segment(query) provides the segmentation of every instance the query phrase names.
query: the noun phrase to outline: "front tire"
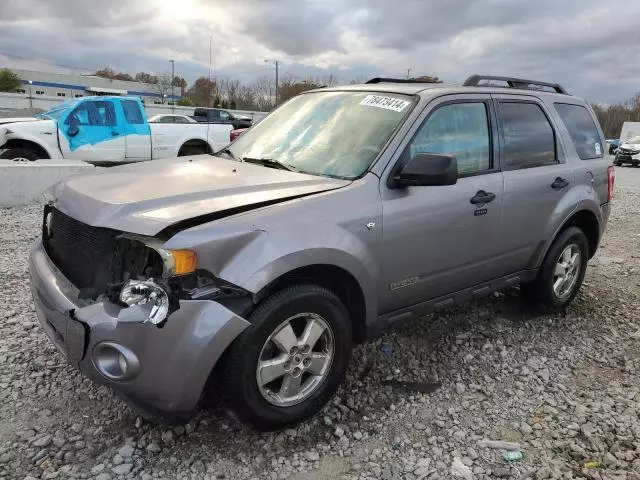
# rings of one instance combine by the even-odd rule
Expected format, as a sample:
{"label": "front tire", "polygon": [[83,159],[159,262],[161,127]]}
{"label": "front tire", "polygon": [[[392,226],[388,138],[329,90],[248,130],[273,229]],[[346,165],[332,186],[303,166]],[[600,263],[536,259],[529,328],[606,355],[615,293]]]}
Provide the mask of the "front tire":
{"label": "front tire", "polygon": [[12,148],[5,151],[0,154],[0,159],[5,159],[17,161],[34,161],[39,159],[39,155],[31,150],[23,148]]}
{"label": "front tire", "polygon": [[526,299],[534,306],[542,305],[549,310],[557,310],[567,307],[578,293],[586,272],[589,250],[587,238],[582,230],[576,227],[570,227],[559,234],[552,244],[535,279],[529,283],[521,285],[521,289]]}
{"label": "front tire", "polygon": [[264,300],[247,319],[252,325],[235,340],[227,353],[223,376],[226,402],[240,419],[259,430],[267,431],[277,429],[302,421],[319,411],[335,392],[340,384],[350,361],[352,348],[352,332],[347,309],[333,292],[316,285],[297,285],[277,292]]}

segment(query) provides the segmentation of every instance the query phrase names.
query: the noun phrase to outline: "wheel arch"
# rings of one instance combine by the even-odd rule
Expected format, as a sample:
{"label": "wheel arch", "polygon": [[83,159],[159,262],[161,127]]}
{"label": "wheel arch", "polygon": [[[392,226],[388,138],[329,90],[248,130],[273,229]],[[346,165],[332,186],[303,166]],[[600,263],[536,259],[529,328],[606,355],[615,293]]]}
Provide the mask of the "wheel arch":
{"label": "wheel arch", "polygon": [[555,239],[564,231],[571,226],[575,226],[579,228],[584,232],[588,242],[589,248],[589,259],[594,256],[599,244],[600,234],[600,222],[596,214],[591,210],[587,208],[583,208],[574,213],[564,221],[551,237],[544,245],[544,249],[540,251],[536,258],[536,267],[539,267],[546,257]]}
{"label": "wheel arch", "polygon": [[35,153],[42,159],[51,159],[52,157],[49,151],[45,147],[38,143],[27,139],[22,139],[14,138],[9,140],[3,145],[3,149],[9,150],[16,148],[21,148],[26,149]]}
{"label": "wheel arch", "polygon": [[366,304],[364,292],[356,277],[344,268],[330,264],[313,264],[296,268],[281,275],[262,288],[255,296],[256,303],[276,292],[297,284],[306,283],[316,284],[329,290],[338,296],[348,310],[355,343],[363,343],[367,337],[367,317]]}
{"label": "wheel arch", "polygon": [[177,157],[184,153],[182,149],[190,147],[205,147],[207,153],[213,153],[214,149],[210,142],[202,138],[198,137],[194,137],[182,141],[176,152]]}

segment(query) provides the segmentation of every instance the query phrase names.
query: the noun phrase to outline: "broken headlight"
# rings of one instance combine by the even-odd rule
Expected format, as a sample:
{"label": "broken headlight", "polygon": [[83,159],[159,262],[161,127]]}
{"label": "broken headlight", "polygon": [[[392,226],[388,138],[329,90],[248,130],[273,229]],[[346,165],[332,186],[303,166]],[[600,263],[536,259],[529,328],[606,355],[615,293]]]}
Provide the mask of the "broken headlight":
{"label": "broken headlight", "polygon": [[162,286],[150,279],[145,281],[137,280],[130,280],[126,282],[121,291],[119,298],[122,303],[130,307],[126,315],[128,317],[138,319],[143,319],[142,323],[150,322],[155,325],[159,325],[166,320],[169,310],[169,298],[167,293]]}

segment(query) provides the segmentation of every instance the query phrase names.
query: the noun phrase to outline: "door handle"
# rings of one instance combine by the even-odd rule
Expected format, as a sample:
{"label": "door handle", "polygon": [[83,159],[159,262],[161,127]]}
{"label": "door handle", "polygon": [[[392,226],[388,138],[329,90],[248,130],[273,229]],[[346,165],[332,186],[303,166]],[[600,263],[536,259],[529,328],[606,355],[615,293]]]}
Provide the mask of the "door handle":
{"label": "door handle", "polygon": [[556,177],[556,178],[552,184],[551,183],[551,188],[555,190],[559,190],[564,188],[568,186],[570,182],[569,181],[565,179],[560,177]]}
{"label": "door handle", "polygon": [[470,203],[475,204],[486,204],[491,202],[497,198],[495,194],[488,192],[483,191],[485,190],[480,190],[470,199]]}
{"label": "door handle", "polygon": [[120,135],[119,132],[115,131],[112,131],[112,136],[118,136]]}

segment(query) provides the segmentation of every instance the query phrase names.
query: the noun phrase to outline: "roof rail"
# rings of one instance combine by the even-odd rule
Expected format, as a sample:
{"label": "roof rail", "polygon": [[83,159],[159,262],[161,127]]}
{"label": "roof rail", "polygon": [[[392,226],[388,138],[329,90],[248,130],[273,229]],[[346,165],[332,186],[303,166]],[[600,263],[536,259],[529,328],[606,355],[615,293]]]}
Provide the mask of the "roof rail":
{"label": "roof rail", "polygon": [[479,86],[480,82],[486,80],[490,81],[494,80],[506,82],[509,88],[526,89],[536,89],[530,87],[534,86],[552,88],[555,92],[568,95],[568,92],[560,85],[556,83],[552,83],[533,80],[523,79],[510,77],[479,75],[472,75],[465,80],[462,86]]}
{"label": "roof rail", "polygon": [[364,83],[368,84],[389,83],[426,83],[418,80],[410,79],[387,78],[379,77],[375,77]]}

